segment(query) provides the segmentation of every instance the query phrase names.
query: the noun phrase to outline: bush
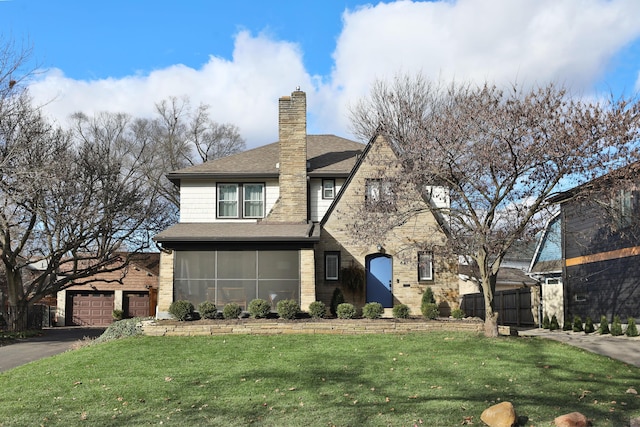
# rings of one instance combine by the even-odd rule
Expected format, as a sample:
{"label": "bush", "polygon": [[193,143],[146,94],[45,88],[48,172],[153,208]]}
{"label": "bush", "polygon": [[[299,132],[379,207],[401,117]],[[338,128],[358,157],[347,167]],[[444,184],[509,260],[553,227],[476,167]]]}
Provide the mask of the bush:
{"label": "bush", "polygon": [[126,319],[114,322],[104,331],[102,335],[93,341],[96,343],[111,341],[117,339],[135,336],[142,335],[141,318],[133,318],[129,319]]}
{"label": "bush", "polygon": [[180,321],[192,320],[194,317],[194,305],[190,301],[184,300],[180,300],[172,302],[169,308],[169,313],[173,316]]}
{"label": "bush", "polygon": [[556,330],[560,328],[559,325],[556,315],[554,314],[551,319],[550,321],[549,328],[551,331]]}
{"label": "bush", "polygon": [[436,302],[433,293],[432,289],[429,287],[427,287],[424,292],[422,296],[421,305],[423,305],[426,303],[431,303],[435,304]]}
{"label": "bush", "polygon": [[354,318],[356,314],[356,310],[353,304],[347,303],[342,303],[337,306],[336,313],[338,318],[343,319],[350,319]]}
{"label": "bush", "polygon": [[439,310],[437,304],[433,303],[423,303],[421,307],[421,311],[423,316],[427,319],[432,319],[430,320],[436,319],[439,315]]}
{"label": "bush", "polygon": [[619,315],[615,315],[613,320],[610,331],[612,336],[619,336],[623,334],[621,321]]}
{"label": "bush", "polygon": [[543,318],[542,327],[545,329],[550,329],[550,320],[548,314],[545,313]]}
{"label": "bush", "polygon": [[376,319],[381,317],[384,312],[384,308],[380,303],[376,302],[370,302],[364,305],[362,312],[363,312],[363,317],[370,319]]}
{"label": "bush", "polygon": [[457,308],[452,310],[451,315],[454,319],[458,319],[459,320],[464,318],[465,316],[465,314],[463,310],[459,308]]}
{"label": "bush", "polygon": [[198,305],[198,313],[199,311],[201,317],[207,319],[215,319],[217,316],[217,309],[216,305],[212,302],[208,301],[204,301]]}
{"label": "bush", "polygon": [[566,316],[564,320],[563,326],[562,329],[564,331],[571,331],[573,327],[573,324],[571,320],[570,316]]}
{"label": "bush", "polygon": [[605,317],[607,316],[602,315],[600,321],[600,325],[598,329],[598,332],[601,334],[608,334],[611,332],[610,331],[607,318]]}
{"label": "bush", "polygon": [[312,318],[324,318],[326,315],[326,304],[321,301],[313,301],[309,306],[309,313]]}
{"label": "bush", "polygon": [[625,334],[629,337],[636,337],[639,335],[635,320],[633,317],[629,317],[627,323],[628,321],[628,325]]}
{"label": "bush", "polygon": [[345,302],[345,300],[342,292],[340,288],[336,288],[333,293],[330,305],[330,311],[333,316],[337,316],[337,307],[341,304]]}
{"label": "bush", "polygon": [[277,310],[279,317],[290,320],[295,318],[298,313],[300,312],[300,308],[296,300],[290,299],[286,299],[278,302],[277,305]]}
{"label": "bush", "polygon": [[271,304],[267,301],[263,299],[258,298],[250,301],[248,307],[248,311],[251,317],[258,319],[267,317],[271,311]]}
{"label": "bush", "polygon": [[394,318],[405,319],[409,318],[410,314],[410,310],[408,306],[404,304],[398,304],[393,307],[392,312]]}
{"label": "bush", "polygon": [[122,320],[124,316],[124,311],[120,309],[114,309],[112,313],[112,318],[117,321]]}
{"label": "bush", "polygon": [[582,320],[580,316],[576,315],[575,314],[573,321],[573,326],[572,328],[573,332],[581,332],[584,330]]}
{"label": "bush", "polygon": [[223,311],[223,315],[224,319],[232,319],[237,318],[241,315],[242,311],[242,309],[238,304],[234,303],[229,303],[224,306]]}
{"label": "bush", "polygon": [[595,332],[595,328],[592,320],[589,316],[586,318],[584,330],[585,334],[589,334]]}

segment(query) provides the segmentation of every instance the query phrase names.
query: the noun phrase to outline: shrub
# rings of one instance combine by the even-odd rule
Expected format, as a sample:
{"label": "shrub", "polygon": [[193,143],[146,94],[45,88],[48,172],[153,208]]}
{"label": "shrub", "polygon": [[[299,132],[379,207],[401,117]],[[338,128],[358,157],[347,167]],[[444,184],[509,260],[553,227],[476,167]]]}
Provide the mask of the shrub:
{"label": "shrub", "polygon": [[592,320],[589,316],[586,318],[584,330],[585,334],[589,334],[595,332],[595,328]]}
{"label": "shrub", "polygon": [[398,304],[393,307],[392,312],[394,318],[405,319],[409,318],[410,314],[410,310],[408,306],[404,304]]}
{"label": "shrub", "polygon": [[290,299],[286,299],[278,302],[277,305],[277,310],[278,314],[281,318],[290,320],[295,318],[298,313],[300,312],[300,308],[296,300]]}
{"label": "shrub", "polygon": [[639,335],[635,320],[633,317],[629,317],[627,323],[628,323],[627,328],[625,334],[629,337],[636,337]]}
{"label": "shrub", "polygon": [[309,313],[312,318],[324,318],[326,315],[326,305],[324,302],[320,301],[313,301],[309,306]]}
{"label": "shrub", "polygon": [[570,316],[566,316],[564,320],[562,330],[565,331],[571,331],[573,327],[573,323],[571,320]]}
{"label": "shrub", "polygon": [[554,314],[551,319],[550,321],[549,328],[551,331],[556,330],[560,328],[559,325],[556,315]]}
{"label": "shrub", "polygon": [[356,314],[356,310],[353,304],[347,303],[342,303],[337,306],[336,313],[338,318],[343,319],[350,319],[354,318]]}
{"label": "shrub", "polygon": [[439,310],[437,304],[433,303],[423,303],[421,307],[421,311],[423,316],[427,319],[436,319],[439,315]]}
{"label": "shrub", "polygon": [[215,319],[217,315],[217,309],[216,305],[212,302],[208,301],[204,301],[198,305],[198,312],[199,312],[202,318],[209,319]]}
{"label": "shrub", "polygon": [[114,322],[104,331],[102,335],[93,341],[96,343],[111,341],[117,339],[135,336],[142,335],[141,318],[133,318],[129,319],[126,319]]}
{"label": "shrub", "polygon": [[621,322],[619,315],[615,315],[613,321],[611,325],[611,329],[610,331],[612,336],[619,336],[623,334]]}
{"label": "shrub", "polygon": [[380,303],[376,302],[369,302],[363,307],[362,311],[363,317],[370,319],[376,319],[381,317],[384,312],[384,308]]}
{"label": "shrub", "polygon": [[422,296],[421,304],[430,303],[431,303],[435,304],[435,300],[432,289],[429,287],[427,287],[424,292]]}
{"label": "shrub", "polygon": [[241,315],[242,311],[241,307],[238,304],[234,303],[229,303],[224,306],[223,311],[223,315],[224,319],[230,319],[237,318]]}
{"label": "shrub", "polygon": [[271,310],[271,306],[269,302],[263,299],[258,298],[250,301],[248,307],[248,311],[251,317],[258,319],[262,318],[266,318],[269,314]]}
{"label": "shrub", "polygon": [[550,329],[550,320],[548,314],[545,313],[543,318],[542,327],[545,329]]}
{"label": "shrub", "polygon": [[169,308],[169,313],[175,317],[178,321],[192,320],[194,316],[194,305],[190,301],[184,300],[179,300],[172,302]]}
{"label": "shrub", "polygon": [[457,308],[452,310],[451,315],[454,319],[458,319],[459,320],[464,318],[465,316],[465,314],[463,310],[459,308]]}
{"label": "shrub", "polygon": [[576,315],[575,315],[573,319],[573,326],[572,328],[573,332],[581,332],[584,330],[582,320],[580,316]]}
{"label": "shrub", "polygon": [[607,318],[605,317],[607,316],[602,315],[600,321],[600,325],[598,329],[598,332],[601,334],[608,334],[611,332],[610,331]]}
{"label": "shrub", "polygon": [[340,288],[336,288],[333,293],[330,305],[330,311],[333,316],[337,316],[337,307],[341,304],[345,302],[345,300],[342,292]]}
{"label": "shrub", "polygon": [[124,316],[124,311],[120,309],[114,309],[112,313],[112,318],[117,321],[122,320]]}

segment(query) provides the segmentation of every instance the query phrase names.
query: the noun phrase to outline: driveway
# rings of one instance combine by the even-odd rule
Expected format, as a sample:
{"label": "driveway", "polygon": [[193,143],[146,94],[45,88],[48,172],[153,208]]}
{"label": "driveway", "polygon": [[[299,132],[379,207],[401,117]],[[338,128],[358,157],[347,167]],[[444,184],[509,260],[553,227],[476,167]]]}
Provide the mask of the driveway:
{"label": "driveway", "polygon": [[80,327],[60,327],[56,328],[44,328],[42,336],[19,340],[15,343],[0,347],[0,373],[27,363],[61,353],[69,350],[76,341],[81,340],[85,337],[89,337],[94,338],[99,336],[104,332],[105,328]]}
{"label": "driveway", "polygon": [[601,335],[594,333],[590,334],[586,334],[582,332],[562,331],[550,331],[545,329],[538,328],[534,329],[520,329],[518,332],[520,336],[534,336],[559,341],[595,353],[610,357],[635,366],[640,367],[640,337],[636,337],[632,338],[624,336]]}

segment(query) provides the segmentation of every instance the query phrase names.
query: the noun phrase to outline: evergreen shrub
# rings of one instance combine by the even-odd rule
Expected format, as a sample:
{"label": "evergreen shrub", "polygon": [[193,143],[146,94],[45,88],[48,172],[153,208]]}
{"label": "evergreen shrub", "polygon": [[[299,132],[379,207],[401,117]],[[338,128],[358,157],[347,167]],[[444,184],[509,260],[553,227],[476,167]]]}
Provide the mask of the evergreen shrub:
{"label": "evergreen shrub", "polygon": [[452,310],[451,315],[454,318],[459,320],[464,318],[465,316],[465,314],[463,310],[459,308],[457,308]]}
{"label": "evergreen shrub", "polygon": [[325,317],[327,312],[326,309],[326,305],[324,302],[320,301],[313,301],[309,306],[309,315],[313,318],[323,318]]}
{"label": "evergreen shrub", "polygon": [[279,317],[288,320],[295,319],[296,315],[300,312],[300,308],[296,300],[290,299],[286,299],[278,302],[276,307]]}
{"label": "evergreen shrub", "polygon": [[234,303],[229,303],[224,306],[223,311],[223,318],[226,319],[232,319],[237,318],[241,315],[242,311],[242,309],[238,304]]}
{"label": "evergreen shrub", "polygon": [[427,287],[424,292],[422,296],[421,304],[430,303],[436,303],[431,287]]}
{"label": "evergreen shrub", "polygon": [[629,337],[636,337],[639,335],[635,320],[633,317],[628,317],[627,324],[627,328],[625,334]]}
{"label": "evergreen shrub", "polygon": [[263,299],[258,298],[250,301],[248,307],[248,311],[251,317],[256,318],[254,319],[266,318],[269,314],[271,310],[271,304],[267,301]]}
{"label": "evergreen shrub", "polygon": [[205,319],[215,319],[217,316],[217,307],[213,302],[209,301],[202,301],[198,306],[198,311],[201,317]]}
{"label": "evergreen shrub", "polygon": [[600,321],[600,325],[598,329],[598,332],[603,335],[605,334],[609,334],[610,332],[608,321],[606,316],[602,315]]}
{"label": "evergreen shrub", "polygon": [[595,332],[595,328],[592,320],[591,317],[588,316],[585,321],[585,325],[584,330],[585,334],[589,334]]}
{"label": "evergreen shrub", "polygon": [[431,320],[436,319],[439,315],[439,310],[437,304],[433,303],[423,303],[421,307],[421,311],[423,316],[427,319]]}
{"label": "evergreen shrub", "polygon": [[611,325],[611,330],[610,328],[611,335],[615,336],[619,336],[623,334],[621,320],[619,316],[615,314],[613,321]]}
{"label": "evergreen shrub", "polygon": [[333,316],[337,316],[337,307],[341,304],[345,302],[344,296],[340,288],[335,288],[334,292],[333,292],[331,301],[330,306],[330,311]]}
{"label": "evergreen shrub", "polygon": [[575,315],[573,319],[573,326],[572,328],[573,332],[581,332],[584,330],[582,320],[580,316],[576,315]]}
{"label": "evergreen shrub", "polygon": [[554,314],[551,319],[550,321],[549,328],[551,331],[560,329],[559,324],[556,315]]}
{"label": "evergreen shrub", "polygon": [[543,318],[542,327],[545,329],[550,329],[550,320],[548,314],[545,313]]}
{"label": "evergreen shrub", "polygon": [[169,313],[173,316],[180,321],[193,320],[194,316],[194,305],[190,301],[184,300],[179,300],[172,302],[169,308]]}
{"label": "evergreen shrub", "polygon": [[398,304],[393,307],[392,312],[394,318],[403,319],[408,319],[410,315],[410,311],[409,307],[405,304]]}
{"label": "evergreen shrub", "polygon": [[347,303],[342,303],[337,306],[336,313],[338,318],[343,319],[350,319],[354,318],[356,314],[356,310],[353,304]]}
{"label": "evergreen shrub", "polygon": [[376,302],[369,302],[363,307],[362,311],[363,317],[370,319],[376,319],[381,317],[384,312],[384,308],[380,303]]}
{"label": "evergreen shrub", "polygon": [[131,318],[114,322],[97,338],[92,342],[98,343],[111,341],[117,339],[143,335],[142,331],[141,318]]}

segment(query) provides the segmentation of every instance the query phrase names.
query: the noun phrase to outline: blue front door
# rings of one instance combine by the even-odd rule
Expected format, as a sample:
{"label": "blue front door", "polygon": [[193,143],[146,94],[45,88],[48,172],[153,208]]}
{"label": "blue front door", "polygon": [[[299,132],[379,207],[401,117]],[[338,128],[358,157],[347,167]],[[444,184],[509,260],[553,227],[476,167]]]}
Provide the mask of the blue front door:
{"label": "blue front door", "polygon": [[392,289],[392,257],[382,254],[375,254],[367,257],[366,262],[366,270],[367,274],[366,281],[367,288],[366,297],[366,302],[378,302],[385,308],[389,308],[393,307]]}

